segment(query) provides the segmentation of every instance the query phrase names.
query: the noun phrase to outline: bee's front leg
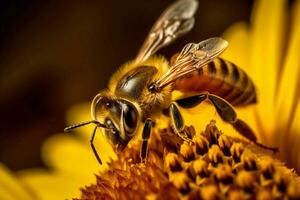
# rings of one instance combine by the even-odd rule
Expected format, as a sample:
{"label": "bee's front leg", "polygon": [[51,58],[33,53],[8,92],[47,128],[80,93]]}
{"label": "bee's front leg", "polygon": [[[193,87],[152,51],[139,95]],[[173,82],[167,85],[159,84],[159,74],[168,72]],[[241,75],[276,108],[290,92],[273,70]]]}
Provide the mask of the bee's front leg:
{"label": "bee's front leg", "polygon": [[150,137],[152,128],[154,124],[153,120],[149,118],[147,119],[146,119],[143,130],[142,137],[142,145],[140,153],[141,161],[141,162],[145,163],[147,157],[148,147],[148,141]]}
{"label": "bee's front leg", "polygon": [[93,131],[92,136],[91,134],[90,144],[94,154],[97,160],[100,164],[101,166],[102,164],[102,162],[98,153],[95,147],[93,142],[94,142],[95,135],[97,130],[98,126],[96,126]]}

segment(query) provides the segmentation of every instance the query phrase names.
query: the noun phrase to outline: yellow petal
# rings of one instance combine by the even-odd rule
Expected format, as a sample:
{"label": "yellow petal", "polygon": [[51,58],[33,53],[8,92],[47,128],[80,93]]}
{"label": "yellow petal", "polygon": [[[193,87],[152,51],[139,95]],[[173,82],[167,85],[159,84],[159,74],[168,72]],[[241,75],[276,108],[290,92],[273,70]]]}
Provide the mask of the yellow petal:
{"label": "yellow petal", "polygon": [[229,45],[225,52],[221,55],[221,57],[230,61],[234,63],[244,70],[248,73],[250,73],[251,69],[251,67],[249,63],[249,38],[250,40],[247,24],[243,22],[238,22],[229,27],[223,34],[222,37],[228,41]]}
{"label": "yellow petal", "polygon": [[14,200],[19,199],[13,195],[15,194],[12,194],[12,192],[5,190],[7,189],[2,189],[0,192],[0,199],[10,200]]}
{"label": "yellow petal", "polygon": [[299,155],[300,147],[300,102],[298,102],[298,105],[296,109],[295,116],[294,115],[293,121],[288,139],[289,139],[285,148],[288,149],[289,154],[287,156],[288,159],[294,168],[296,168],[296,169],[299,174],[300,170],[300,159]]}
{"label": "yellow petal", "polygon": [[[103,166],[99,165],[88,142],[83,142],[79,140],[74,137],[61,134],[57,134],[46,141],[44,145],[42,150],[42,154],[44,159],[47,164],[55,169],[64,173],[78,176],[79,175],[89,177],[93,177],[93,173],[99,172],[99,170],[104,170]],[[101,142],[97,141],[97,138],[95,138],[95,145],[101,158],[104,163],[108,161],[110,157],[111,152],[107,152],[108,147],[104,146],[100,146],[99,143],[102,145]]]}
{"label": "yellow petal", "polygon": [[[252,19],[251,42],[251,53],[249,57],[249,60],[255,76],[252,77],[257,87],[258,93],[259,109],[258,113],[262,121],[269,119],[270,123],[264,123],[264,128],[263,132],[272,133],[274,126],[274,121],[271,120],[274,118],[274,101],[277,79],[277,73],[281,63],[283,40],[283,36],[285,32],[284,19],[285,21],[286,2],[283,0],[260,0],[262,1],[257,1],[254,7]],[[273,136],[269,135],[269,139],[271,140]]]}
{"label": "yellow petal", "polygon": [[300,18],[300,1],[297,1],[294,8],[293,16],[291,25],[290,38],[288,42],[286,58],[284,61],[284,67],[281,75],[282,75],[280,82],[279,92],[277,105],[276,109],[277,113],[276,116],[281,116],[278,120],[277,124],[282,130],[286,130],[290,127],[295,109],[295,105],[299,102],[299,93],[297,84],[299,83],[300,67],[300,28],[299,24]]}
{"label": "yellow petal", "polygon": [[16,200],[20,199],[29,200],[36,199],[36,197],[34,193],[28,188],[24,185],[15,177],[11,171],[2,164],[0,162],[0,199],[7,200]]}
{"label": "yellow petal", "polygon": [[37,199],[42,200],[65,199],[71,199],[80,196],[80,188],[84,186],[84,185],[88,185],[95,182],[96,177],[88,182],[76,176],[69,176],[62,174],[58,174],[44,170],[40,169],[41,170],[35,169],[25,170],[19,173],[20,180],[25,184],[30,186],[37,195]]}

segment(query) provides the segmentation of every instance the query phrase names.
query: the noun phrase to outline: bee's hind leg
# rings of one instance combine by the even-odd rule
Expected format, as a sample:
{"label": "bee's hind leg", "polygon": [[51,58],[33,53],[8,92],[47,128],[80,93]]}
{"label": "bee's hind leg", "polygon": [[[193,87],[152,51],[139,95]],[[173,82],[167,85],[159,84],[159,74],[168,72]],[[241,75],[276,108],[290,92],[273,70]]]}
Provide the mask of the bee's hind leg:
{"label": "bee's hind leg", "polygon": [[148,141],[150,137],[152,128],[154,124],[153,120],[149,118],[147,119],[146,119],[143,130],[142,135],[142,145],[140,153],[141,161],[141,162],[145,163],[146,161],[148,149]]}
{"label": "bee's hind leg", "polygon": [[198,105],[202,102],[207,99],[208,100],[213,104],[216,109],[217,112],[221,118],[225,121],[229,123],[242,135],[253,142],[254,143],[263,148],[273,151],[274,153],[278,151],[278,148],[269,147],[257,142],[257,139],[254,133],[249,126],[245,122],[240,119],[237,118],[237,115],[231,104],[224,99],[218,96],[212,94],[206,93],[201,93],[201,94],[176,100],[179,106],[180,106],[184,108],[190,108],[194,107]]}
{"label": "bee's hind leg", "polygon": [[176,102],[172,102],[170,106],[169,107],[169,113],[171,120],[172,127],[175,133],[184,140],[190,142],[191,140],[185,131],[185,127],[184,120],[181,114]]}

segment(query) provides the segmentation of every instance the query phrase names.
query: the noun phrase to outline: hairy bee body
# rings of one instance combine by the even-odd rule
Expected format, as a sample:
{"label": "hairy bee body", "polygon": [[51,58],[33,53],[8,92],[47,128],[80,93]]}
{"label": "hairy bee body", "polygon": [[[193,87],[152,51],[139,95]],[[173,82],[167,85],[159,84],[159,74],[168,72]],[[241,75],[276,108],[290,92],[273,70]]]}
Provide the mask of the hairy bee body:
{"label": "hairy bee body", "polygon": [[170,104],[171,100],[171,87],[166,87],[159,93],[151,93],[148,89],[148,85],[156,80],[169,69],[169,64],[167,60],[163,57],[159,56],[153,56],[143,63],[137,64],[133,62],[129,62],[120,68],[112,77],[109,84],[109,90],[115,95],[127,99],[128,101],[135,102],[137,106],[139,106],[141,113],[140,113],[142,120],[154,115],[160,114],[162,110],[167,108]]}
{"label": "hairy bee body", "polygon": [[193,92],[197,93],[206,91],[217,96],[221,97],[229,102],[235,106],[243,106],[251,104],[256,103],[256,92],[254,84],[245,72],[234,64],[221,58],[216,58],[211,62],[196,71],[195,71],[180,79],[175,82],[175,89],[185,93],[188,92]]}
{"label": "hairy bee body", "polygon": [[[260,146],[276,151],[276,148],[269,148],[257,143],[255,134],[247,124],[237,117],[232,105],[247,105],[256,102],[256,94],[254,85],[245,72],[234,64],[217,57],[228,47],[228,42],[218,37],[212,38],[196,43],[187,43],[178,55],[169,63],[164,57],[156,56],[155,53],[160,49],[191,30],[194,24],[194,15],[198,6],[197,0],[177,0],[164,11],[153,26],[145,40],[135,59],[122,66],[111,78],[107,88],[98,93],[94,98],[91,105],[92,120],[67,127],[65,132],[92,123],[96,125],[91,136],[90,144],[98,162],[102,162],[93,143],[97,128],[101,128],[105,137],[117,150],[122,151],[135,136],[140,132],[142,141],[140,155],[142,163],[146,161],[149,139],[158,114],[166,114],[170,119],[170,123],[174,132],[185,141],[192,141],[186,131],[184,119],[179,108],[191,108],[197,106],[206,100],[212,103],[221,118],[232,125],[239,133]],[[185,98],[172,99],[172,90],[178,90],[186,94]]]}

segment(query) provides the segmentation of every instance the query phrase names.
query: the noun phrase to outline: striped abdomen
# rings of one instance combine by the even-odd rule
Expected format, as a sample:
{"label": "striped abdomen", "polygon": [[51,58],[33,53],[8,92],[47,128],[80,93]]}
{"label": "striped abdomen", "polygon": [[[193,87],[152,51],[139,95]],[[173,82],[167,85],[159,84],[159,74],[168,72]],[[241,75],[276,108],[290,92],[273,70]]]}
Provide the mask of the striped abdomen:
{"label": "striped abdomen", "polygon": [[184,92],[202,92],[206,91],[210,93],[221,97],[225,99],[233,105],[239,106],[243,105],[247,105],[252,103],[256,103],[256,91],[253,83],[251,80],[243,70],[239,68],[234,64],[221,58],[217,58],[211,62],[200,69],[180,79],[175,82],[175,89]]}

